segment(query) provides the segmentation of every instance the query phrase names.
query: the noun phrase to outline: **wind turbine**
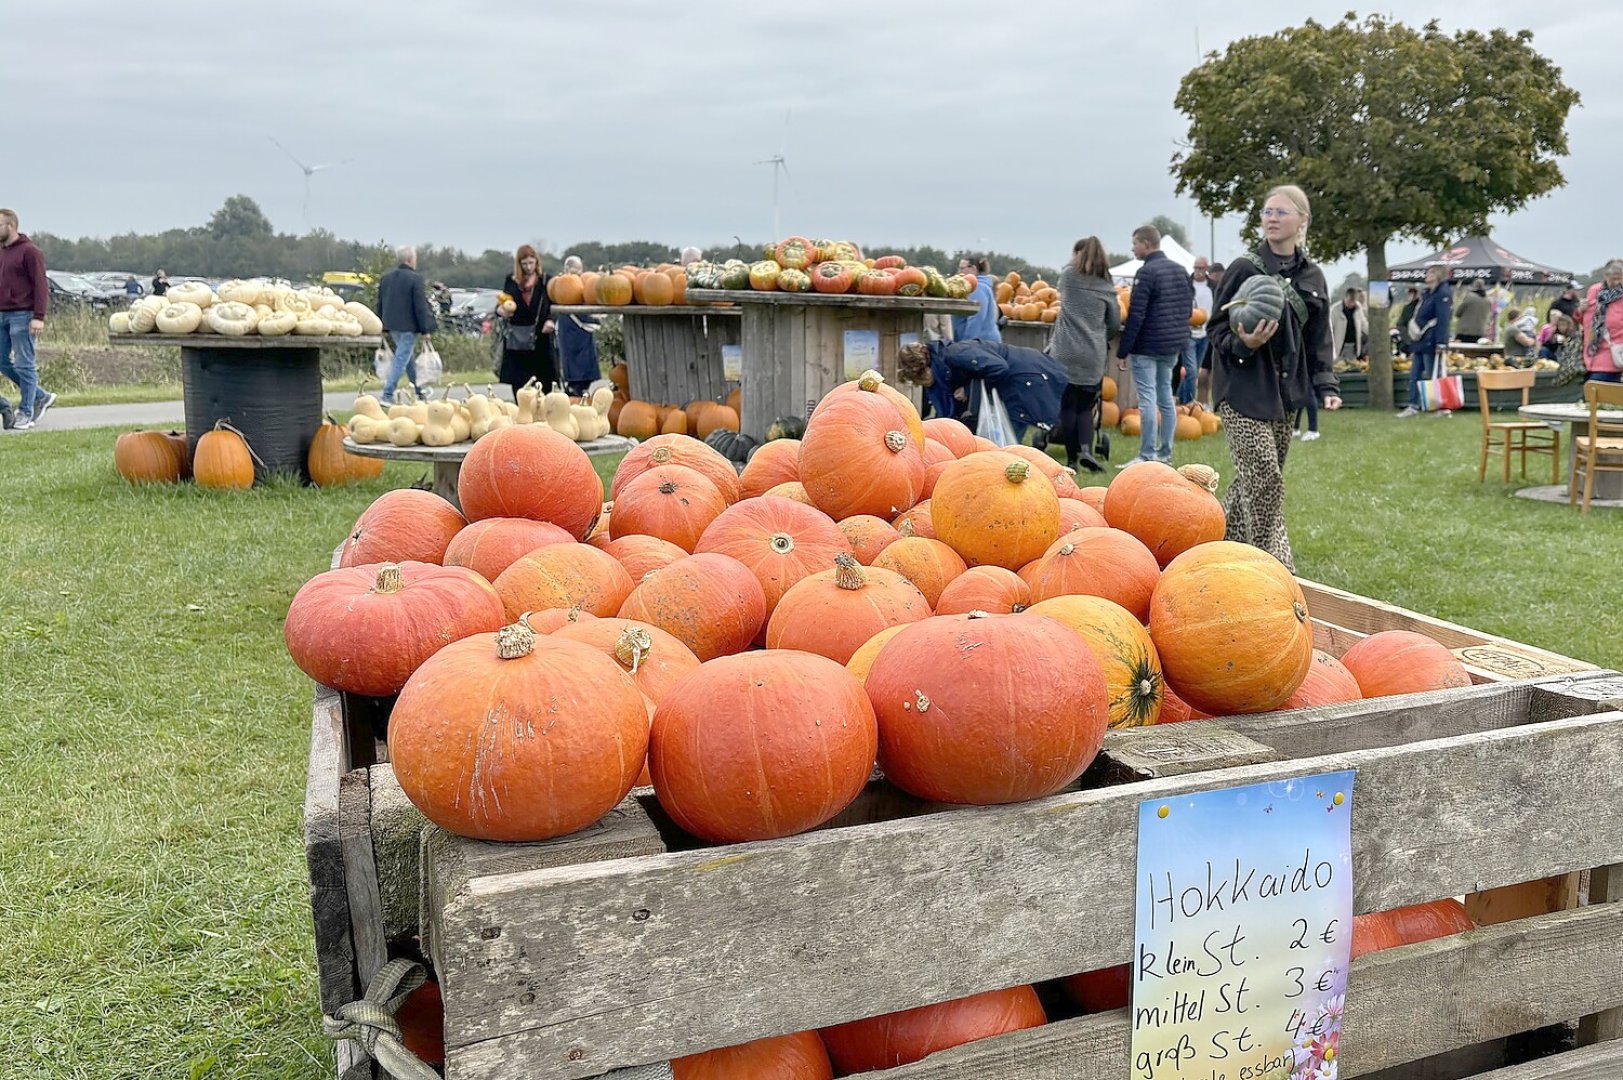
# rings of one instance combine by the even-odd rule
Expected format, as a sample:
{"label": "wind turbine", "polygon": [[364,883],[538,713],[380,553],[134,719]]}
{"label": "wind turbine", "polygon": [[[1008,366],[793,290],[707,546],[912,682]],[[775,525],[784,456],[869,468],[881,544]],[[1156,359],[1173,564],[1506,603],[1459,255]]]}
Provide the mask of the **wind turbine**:
{"label": "wind turbine", "polygon": [[773,242],[783,239],[780,217],[780,176],[791,179],[784,154],[790,117],[790,111],[786,109],[784,127],[778,153],[770,158],[754,162],[755,165],[769,165],[773,167]]}
{"label": "wind turbine", "polygon": [[271,142],[275,145],[300,168],[304,175],[304,198],[302,214],[304,231],[308,232],[309,226],[308,214],[311,188],[311,178],[315,172],[351,163],[354,159],[344,159],[340,161],[314,165],[307,165],[273,137],[269,137]]}

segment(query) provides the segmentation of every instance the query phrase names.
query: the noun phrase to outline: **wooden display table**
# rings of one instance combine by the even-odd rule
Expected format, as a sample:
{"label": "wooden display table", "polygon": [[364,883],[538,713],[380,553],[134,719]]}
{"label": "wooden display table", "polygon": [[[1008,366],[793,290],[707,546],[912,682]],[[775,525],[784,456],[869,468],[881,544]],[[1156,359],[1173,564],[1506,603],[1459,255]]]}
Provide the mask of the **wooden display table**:
{"label": "wooden display table", "polygon": [[735,362],[733,379],[729,379],[726,349],[740,345],[740,308],[685,305],[661,306],[554,305],[554,319],[574,315],[622,315],[630,394],[632,399],[681,406],[692,400],[722,401],[737,383]]}
{"label": "wooden display table", "polygon": [[[1521,419],[1542,422],[1556,428],[1567,425],[1566,440],[1569,450],[1567,473],[1569,486],[1576,481],[1573,467],[1577,438],[1588,434],[1589,406],[1585,403],[1532,404],[1518,409]],[[1623,474],[1612,472],[1596,472],[1591,506],[1623,507]],[[1516,496],[1542,501],[1568,503],[1569,489],[1566,485],[1547,485],[1517,490]],[[1600,409],[1597,418],[1606,424],[1623,424],[1623,410]]]}
{"label": "wooden display table", "polygon": [[357,349],[370,352],[383,344],[380,336],[327,336],[234,337],[214,334],[163,335],[153,333],[109,335],[109,343],[116,346],[175,346],[180,348],[187,438],[193,453],[199,438],[223,420],[239,431],[260,460],[255,465],[255,483],[263,483],[271,472],[295,473],[308,483],[307,451],[322,421],[323,391],[320,359],[322,350]]}
{"label": "wooden display table", "polygon": [[[433,491],[460,508],[457,490],[460,466],[475,442],[467,441],[442,447],[414,446],[401,447],[388,443],[359,444],[346,436],[344,443],[346,452],[362,457],[432,464],[434,471]],[[624,453],[636,445],[638,440],[611,434],[598,439],[578,444],[590,457]]]}
{"label": "wooden display table", "polygon": [[687,298],[698,303],[735,302],[742,308],[742,432],[761,441],[772,422],[783,416],[808,416],[825,393],[869,368],[877,368],[889,381],[921,403],[922,389],[900,385],[895,372],[899,347],[922,338],[923,316],[928,313],[971,314],[979,309],[974,300],[829,294],[688,289]]}
{"label": "wooden display table", "polygon": [[1003,342],[1011,345],[1043,351],[1051,338],[1054,324],[1037,321],[1011,320],[1004,319],[999,321],[999,329]]}

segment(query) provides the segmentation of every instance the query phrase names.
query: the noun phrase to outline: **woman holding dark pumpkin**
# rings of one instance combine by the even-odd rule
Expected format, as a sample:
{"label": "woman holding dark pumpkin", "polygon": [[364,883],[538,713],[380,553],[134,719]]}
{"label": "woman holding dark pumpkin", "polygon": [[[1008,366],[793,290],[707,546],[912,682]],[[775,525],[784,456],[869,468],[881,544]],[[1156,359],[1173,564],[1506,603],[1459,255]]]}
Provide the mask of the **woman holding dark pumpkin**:
{"label": "woman holding dark pumpkin", "polygon": [[554,345],[555,324],[551,317],[551,302],[546,290],[547,278],[540,270],[539,258],[534,247],[525,243],[516,250],[513,273],[504,281],[503,291],[507,298],[496,309],[507,321],[498,378],[515,391],[533,378],[541,383],[543,393],[551,392],[558,379]]}
{"label": "woman holding dark pumpkin", "polygon": [[[1317,394],[1326,410],[1339,410],[1338,381],[1332,367],[1327,288],[1321,268],[1308,257],[1304,248],[1312,213],[1306,194],[1296,185],[1283,185],[1270,190],[1260,212],[1264,241],[1255,251],[1232,260],[1217,291],[1209,331],[1214,396],[1235,467],[1226,502],[1226,539],[1250,544],[1270,553],[1294,572],[1294,562],[1285,522],[1283,468],[1291,440],[1295,411]],[[1284,300],[1277,318],[1243,318],[1251,288],[1244,284],[1259,275],[1274,277],[1283,288]]]}

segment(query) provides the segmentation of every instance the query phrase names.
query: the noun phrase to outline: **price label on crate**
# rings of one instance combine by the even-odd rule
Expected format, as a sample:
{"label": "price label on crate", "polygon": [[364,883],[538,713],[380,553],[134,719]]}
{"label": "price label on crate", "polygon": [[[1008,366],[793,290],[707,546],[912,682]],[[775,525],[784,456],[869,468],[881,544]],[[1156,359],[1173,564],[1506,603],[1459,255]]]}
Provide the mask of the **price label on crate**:
{"label": "price label on crate", "polygon": [[1349,771],[1147,801],[1140,804],[1135,949],[1131,971],[1132,1069],[1134,1080],[1311,1080],[1339,1075],[1340,1035],[1352,933],[1351,819],[1354,772]]}

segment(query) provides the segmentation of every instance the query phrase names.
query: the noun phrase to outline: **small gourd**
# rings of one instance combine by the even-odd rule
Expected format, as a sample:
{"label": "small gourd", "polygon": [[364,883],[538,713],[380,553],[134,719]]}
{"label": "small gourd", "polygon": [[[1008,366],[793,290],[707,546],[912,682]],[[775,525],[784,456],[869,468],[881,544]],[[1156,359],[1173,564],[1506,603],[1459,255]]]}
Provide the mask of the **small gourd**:
{"label": "small gourd", "polygon": [[571,413],[576,422],[578,430],[578,441],[589,442],[599,437],[598,425],[602,419],[594,408],[589,405],[582,405],[570,404]]}
{"label": "small gourd", "polygon": [[533,378],[531,384],[527,384],[516,392],[517,410],[515,421],[519,424],[530,424],[538,418],[535,407],[540,391],[533,386]]}
{"label": "small gourd", "polygon": [[390,420],[377,420],[363,414],[357,414],[350,419],[348,426],[349,437],[359,445],[369,445],[388,438]]}
{"label": "small gourd", "polygon": [[599,425],[598,438],[608,435],[613,431],[613,426],[609,419],[609,413],[614,401],[614,393],[611,387],[601,387],[591,396],[591,405],[598,414],[601,420]]}
{"label": "small gourd", "polygon": [[555,390],[541,400],[547,412],[547,425],[559,434],[572,442],[580,442],[580,427],[569,407],[569,395]]}
{"label": "small gourd", "polygon": [[408,415],[395,417],[388,422],[388,439],[394,445],[404,447],[418,444],[421,437],[421,426]]}
{"label": "small gourd", "polygon": [[452,424],[455,414],[455,405],[447,400],[443,399],[426,404],[425,409],[426,415],[421,436],[422,445],[434,447],[448,446],[457,441]]}
{"label": "small gourd", "polygon": [[455,442],[462,442],[470,439],[472,418],[471,411],[464,405],[459,403],[454,406],[454,413],[451,423]]}
{"label": "small gourd", "polygon": [[402,418],[408,418],[410,414],[409,410],[410,406],[403,401],[399,401],[390,405],[387,410],[386,419],[392,420]]}
{"label": "small gourd", "polygon": [[353,412],[375,421],[382,421],[388,418],[384,412],[377,398],[369,393],[357,394],[353,407]]}
{"label": "small gourd", "polygon": [[1274,321],[1281,318],[1285,303],[1285,296],[1279,280],[1272,275],[1257,273],[1241,282],[1232,298],[1223,308],[1228,313],[1231,324],[1249,333],[1264,320]]}

